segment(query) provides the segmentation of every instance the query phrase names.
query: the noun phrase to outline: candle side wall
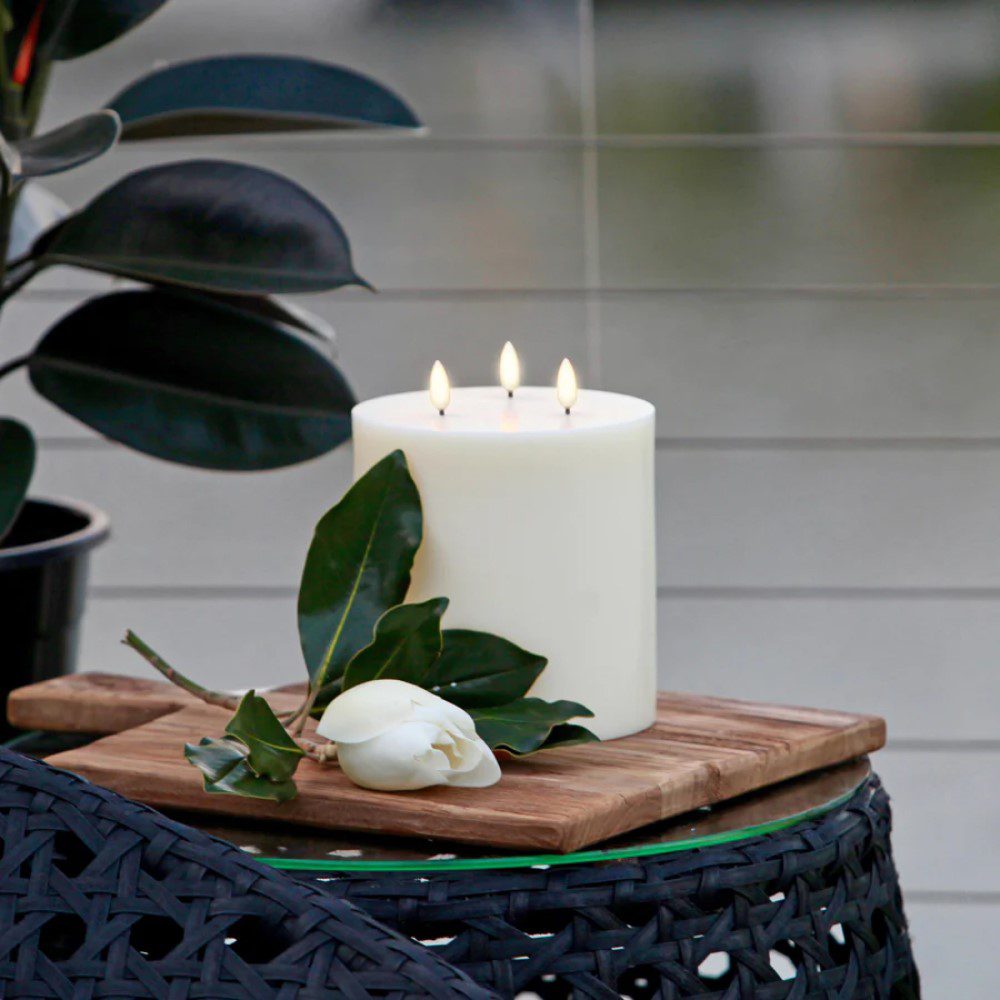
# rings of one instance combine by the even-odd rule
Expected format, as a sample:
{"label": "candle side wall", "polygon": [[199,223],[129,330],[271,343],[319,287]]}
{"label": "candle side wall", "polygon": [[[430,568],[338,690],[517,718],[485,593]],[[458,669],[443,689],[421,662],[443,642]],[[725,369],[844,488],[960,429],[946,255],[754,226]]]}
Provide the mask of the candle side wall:
{"label": "candle side wall", "polygon": [[548,699],[564,698],[581,702],[596,712],[591,726],[601,738],[614,738],[644,729],[653,722],[656,689],[654,483],[654,418],[555,436],[513,435],[490,438],[422,432],[367,423],[362,413],[355,416],[355,476],[398,447],[405,451],[425,509],[425,539],[415,564],[409,601],[445,595],[452,600],[444,625],[496,632],[549,659],[549,665],[530,693]]}

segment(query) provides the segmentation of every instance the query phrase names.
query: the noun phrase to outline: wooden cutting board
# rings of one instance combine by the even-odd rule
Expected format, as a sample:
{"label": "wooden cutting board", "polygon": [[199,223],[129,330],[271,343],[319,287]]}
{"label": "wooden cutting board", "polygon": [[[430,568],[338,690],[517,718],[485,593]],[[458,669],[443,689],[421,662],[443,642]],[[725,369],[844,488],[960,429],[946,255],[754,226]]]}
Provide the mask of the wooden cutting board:
{"label": "wooden cutting board", "polygon": [[[552,751],[503,764],[504,780],[489,789],[434,788],[415,793],[379,793],[354,787],[337,768],[303,761],[296,775],[299,797],[281,805],[203,792],[200,774],[183,757],[183,743],[221,732],[229,713],[180,697],[180,707],[165,704],[162,686],[115,696],[116,725],[127,715],[123,703],[141,723],[83,748],[51,756],[48,761],[153,806],[279,821],[326,828],[433,837],[508,848],[566,852],[577,850],[630,830],[873,751],[885,743],[885,724],[877,717],[673,693],[659,695],[657,724],[640,734],[611,742]],[[88,698],[90,688],[102,687],[97,701],[109,699],[107,678],[95,685],[85,674],[59,680],[65,706],[98,728],[111,722]],[[52,710],[53,682],[20,691],[12,700],[12,719],[38,721],[43,702]],[[268,696],[275,708],[287,708],[299,700],[285,691]],[[148,699],[160,698],[155,709]]]}

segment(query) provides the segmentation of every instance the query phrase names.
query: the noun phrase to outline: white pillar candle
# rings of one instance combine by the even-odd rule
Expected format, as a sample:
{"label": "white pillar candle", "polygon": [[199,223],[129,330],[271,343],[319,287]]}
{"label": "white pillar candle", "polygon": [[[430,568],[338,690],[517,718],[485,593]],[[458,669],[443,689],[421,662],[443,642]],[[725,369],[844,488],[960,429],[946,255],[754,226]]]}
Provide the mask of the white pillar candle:
{"label": "white pillar candle", "polygon": [[654,489],[654,407],[644,400],[606,392],[581,389],[569,415],[560,407],[554,388],[520,387],[511,399],[502,388],[453,388],[444,416],[431,407],[426,390],[360,402],[352,411],[356,478],[391,451],[402,448],[420,493],[424,514],[424,540],[415,562],[409,601],[447,595],[451,600],[444,627],[491,631],[549,659],[548,665],[530,693],[549,700],[570,699],[587,705],[596,715],[586,724],[604,740],[643,730],[654,722],[656,689]]}

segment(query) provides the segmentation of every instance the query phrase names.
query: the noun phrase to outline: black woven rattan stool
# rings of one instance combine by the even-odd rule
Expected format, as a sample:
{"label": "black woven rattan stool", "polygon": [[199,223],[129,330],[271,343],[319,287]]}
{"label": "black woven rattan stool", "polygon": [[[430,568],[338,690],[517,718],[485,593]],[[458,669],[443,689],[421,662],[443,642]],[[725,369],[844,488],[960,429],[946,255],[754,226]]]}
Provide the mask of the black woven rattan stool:
{"label": "black woven rattan stool", "polygon": [[594,863],[483,870],[365,873],[337,871],[298,873],[298,877],[320,883],[330,896],[352,901],[382,921],[419,940],[484,985],[510,998],[525,990],[545,998],[578,997],[680,1000],[917,1000],[919,987],[890,846],[890,810],[879,780],[871,776],[843,804],[816,818],[764,835],[709,848]]}
{"label": "black woven rattan stool", "polygon": [[318,1000],[330,997],[384,997],[487,998],[491,994],[420,946],[394,933],[351,905],[257,863],[244,852],[68,774],[0,748],[0,996],[11,998],[113,998]]}

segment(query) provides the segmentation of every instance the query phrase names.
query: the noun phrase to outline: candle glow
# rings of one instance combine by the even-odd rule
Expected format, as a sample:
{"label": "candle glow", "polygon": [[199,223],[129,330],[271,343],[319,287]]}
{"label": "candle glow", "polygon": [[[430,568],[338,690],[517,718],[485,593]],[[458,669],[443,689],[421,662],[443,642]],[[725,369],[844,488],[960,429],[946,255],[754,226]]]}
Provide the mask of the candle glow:
{"label": "candle glow", "polygon": [[438,359],[434,364],[431,371],[429,389],[431,405],[443,416],[451,400],[451,389],[449,377],[442,363]]}
{"label": "candle glow", "polygon": [[557,376],[556,394],[559,404],[564,408],[567,415],[578,400],[578,383],[575,371],[568,358],[564,358],[560,365]]}
{"label": "candle glow", "polygon": [[521,368],[518,355],[511,342],[507,340],[501,352],[499,362],[499,374],[501,385],[507,392],[509,396],[513,396],[514,391],[521,385]]}

